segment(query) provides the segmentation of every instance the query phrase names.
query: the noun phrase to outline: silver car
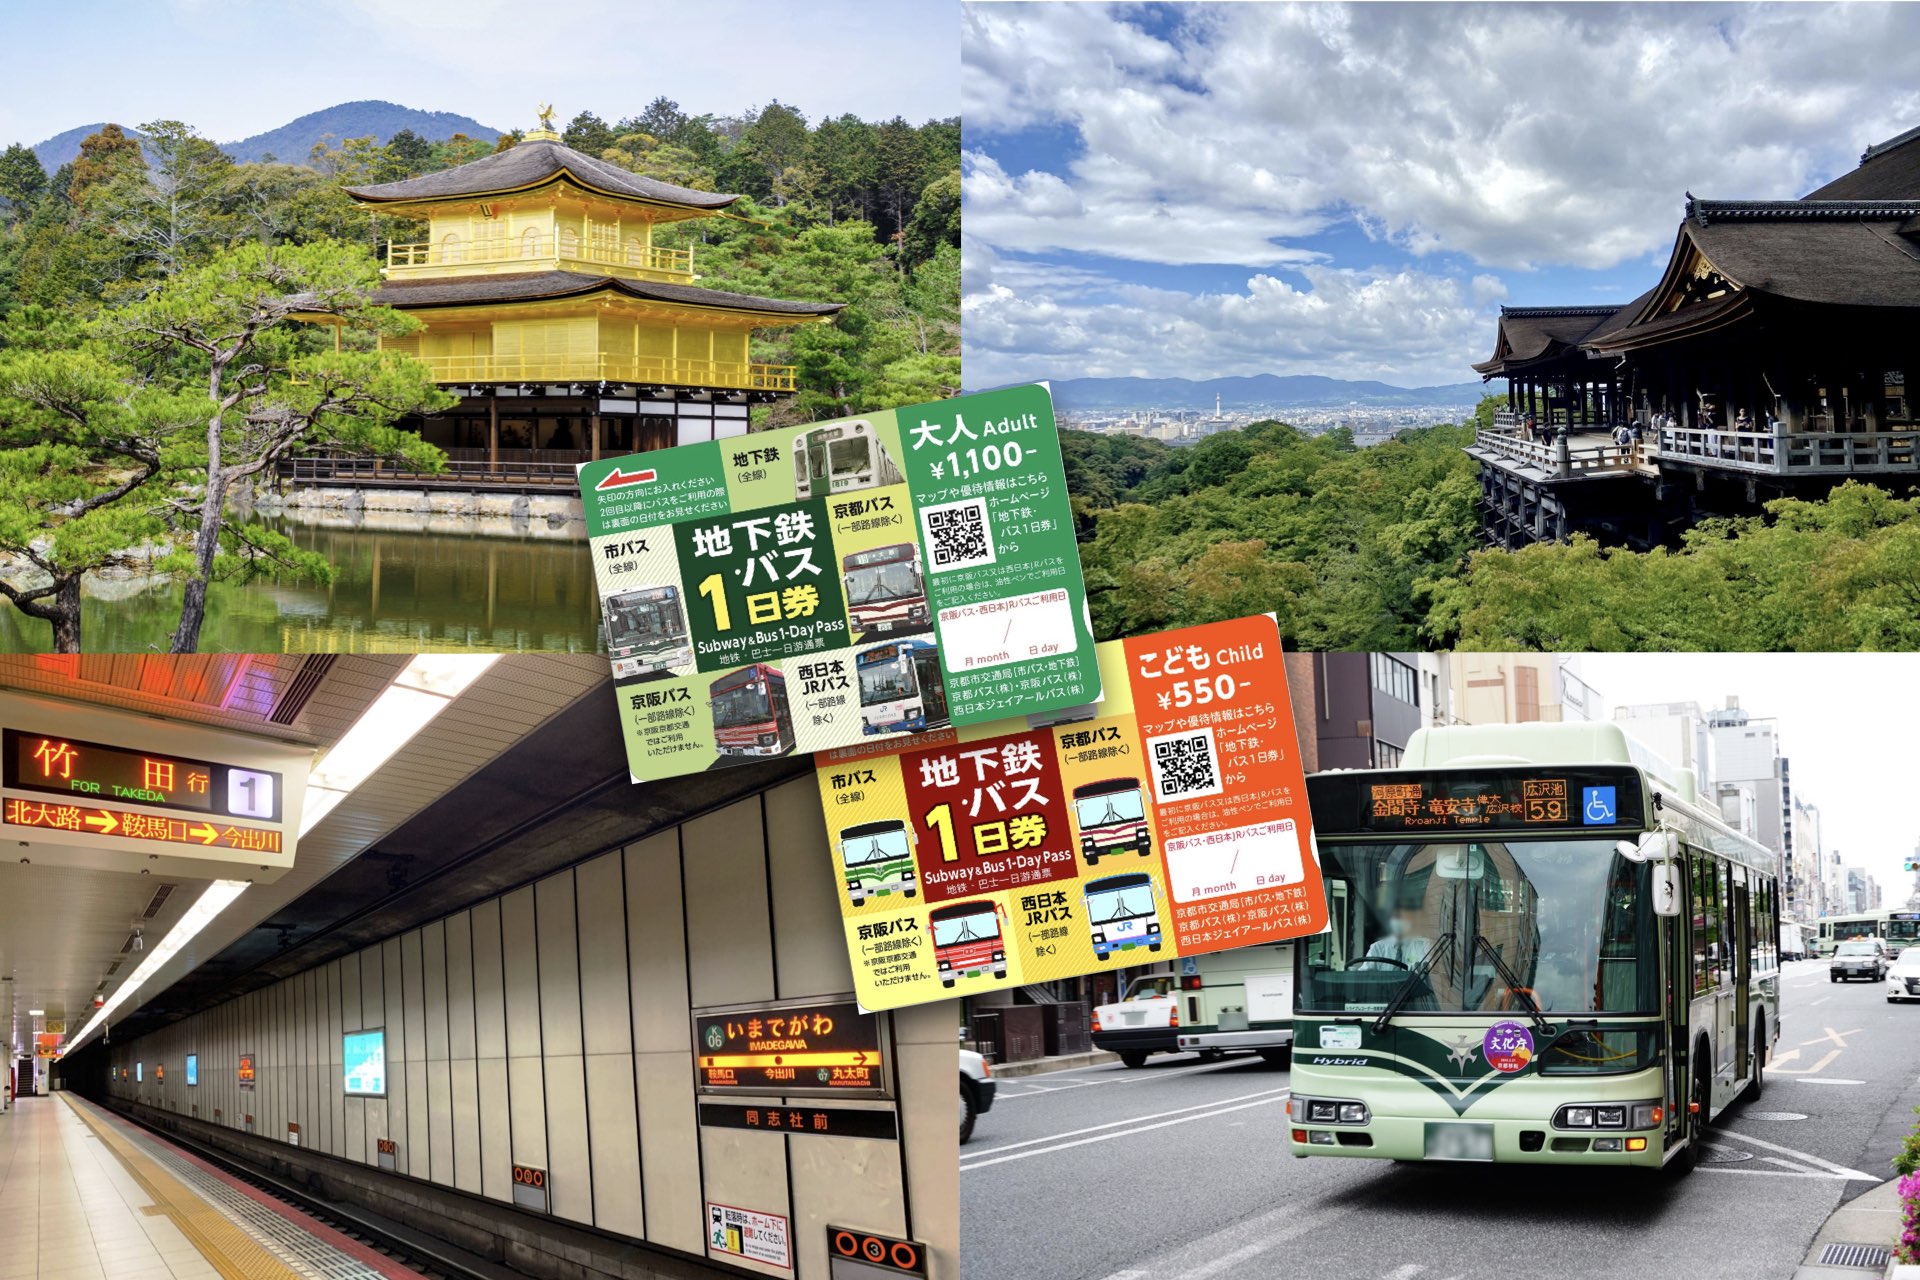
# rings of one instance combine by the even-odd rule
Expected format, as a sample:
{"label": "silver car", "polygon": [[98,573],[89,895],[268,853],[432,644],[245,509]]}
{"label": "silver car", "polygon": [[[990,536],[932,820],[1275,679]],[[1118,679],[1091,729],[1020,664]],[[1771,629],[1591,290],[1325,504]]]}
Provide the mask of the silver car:
{"label": "silver car", "polygon": [[1830,966],[1830,982],[1862,978],[1877,982],[1884,979],[1889,965],[1889,957],[1883,942],[1877,938],[1861,938],[1840,942],[1833,954]]}

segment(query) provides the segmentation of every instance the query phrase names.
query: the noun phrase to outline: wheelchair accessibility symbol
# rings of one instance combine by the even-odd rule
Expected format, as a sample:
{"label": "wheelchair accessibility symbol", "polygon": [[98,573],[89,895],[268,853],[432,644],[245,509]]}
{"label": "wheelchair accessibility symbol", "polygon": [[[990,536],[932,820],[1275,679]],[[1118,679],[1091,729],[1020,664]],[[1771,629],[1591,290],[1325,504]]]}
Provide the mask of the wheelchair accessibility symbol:
{"label": "wheelchair accessibility symbol", "polygon": [[1586,825],[1613,824],[1616,820],[1616,788],[1611,786],[1583,788],[1583,820]]}

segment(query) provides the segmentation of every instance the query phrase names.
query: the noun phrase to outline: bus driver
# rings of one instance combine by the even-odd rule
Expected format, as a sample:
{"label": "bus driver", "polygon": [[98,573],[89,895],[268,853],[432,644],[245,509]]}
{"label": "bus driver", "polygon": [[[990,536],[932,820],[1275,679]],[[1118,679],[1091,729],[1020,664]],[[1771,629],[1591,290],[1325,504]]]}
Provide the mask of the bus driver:
{"label": "bus driver", "polygon": [[1397,907],[1388,924],[1388,933],[1368,947],[1365,958],[1392,961],[1411,969],[1417,967],[1431,949],[1431,939],[1415,934],[1414,912],[1405,906]]}

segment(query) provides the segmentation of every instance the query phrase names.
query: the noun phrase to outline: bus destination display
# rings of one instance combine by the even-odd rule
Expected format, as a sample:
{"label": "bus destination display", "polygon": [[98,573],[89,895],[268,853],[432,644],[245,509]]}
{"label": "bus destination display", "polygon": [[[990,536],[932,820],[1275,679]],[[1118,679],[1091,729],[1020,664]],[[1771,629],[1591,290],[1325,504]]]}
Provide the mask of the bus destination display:
{"label": "bus destination display", "polygon": [[1104,701],[1061,716],[1029,716],[958,731],[951,741],[852,748],[816,755],[816,773],[840,880],[842,910],[856,994],[865,1008],[891,1008],[1293,938],[1320,930],[1326,916],[1276,621],[1261,615],[1099,645]]}
{"label": "bus destination display", "polygon": [[1320,834],[1508,830],[1536,828],[1635,827],[1643,822],[1638,775],[1629,770],[1558,770],[1529,772],[1496,772],[1465,778],[1456,773],[1430,778],[1417,772],[1319,775],[1308,781],[1316,821]]}
{"label": "bus destination display", "polygon": [[85,802],[119,802],[219,816],[279,821],[283,780],[279,773],[8,728],[4,731],[5,787],[54,794]]}
{"label": "bus destination display", "polygon": [[725,764],[950,731],[1019,711],[1045,713],[1098,700],[1100,689],[1060,444],[1048,388],[1032,384],[824,423],[710,441],[584,464],[578,473],[631,776],[637,782],[687,775]]}
{"label": "bus destination display", "polygon": [[851,1001],[819,1003],[786,1002],[696,1013],[694,1023],[700,1092],[710,1093],[882,1095],[886,1090],[877,1018]]}

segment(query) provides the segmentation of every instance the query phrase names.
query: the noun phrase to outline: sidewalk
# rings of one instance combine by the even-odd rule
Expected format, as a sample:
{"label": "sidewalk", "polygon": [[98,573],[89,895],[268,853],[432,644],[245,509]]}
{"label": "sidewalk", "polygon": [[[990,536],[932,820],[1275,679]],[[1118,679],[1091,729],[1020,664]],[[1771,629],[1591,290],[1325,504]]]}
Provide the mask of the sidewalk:
{"label": "sidewalk", "polygon": [[1101,1065],[1120,1061],[1118,1054],[1101,1050],[1093,1050],[1084,1053],[1053,1056],[1008,1063],[993,1063],[991,1069],[993,1078],[999,1080]]}
{"label": "sidewalk", "polygon": [[1902,1215],[1895,1177],[1836,1209],[1816,1235],[1805,1259],[1795,1272],[1792,1280],[1860,1280],[1880,1274],[1891,1280],[1920,1280],[1920,1268],[1888,1264],[1882,1269],[1820,1263],[1821,1256],[1830,1245],[1869,1245],[1890,1249],[1900,1233]]}

